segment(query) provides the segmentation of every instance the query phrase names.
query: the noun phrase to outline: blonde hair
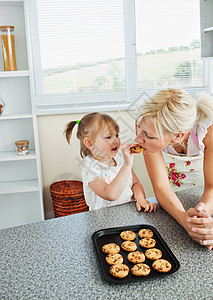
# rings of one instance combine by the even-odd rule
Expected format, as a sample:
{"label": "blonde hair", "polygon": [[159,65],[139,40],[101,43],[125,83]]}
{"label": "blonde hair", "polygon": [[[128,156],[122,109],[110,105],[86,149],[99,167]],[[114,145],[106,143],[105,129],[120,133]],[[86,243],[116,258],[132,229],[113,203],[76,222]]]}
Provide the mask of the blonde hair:
{"label": "blonde hair", "polygon": [[199,123],[208,120],[213,122],[213,98],[206,94],[201,94],[196,96],[194,100],[185,90],[179,89],[173,89],[169,88],[169,89],[159,91],[153,96],[139,106],[137,114],[137,119],[144,118],[152,118],[154,122],[161,137],[162,137],[162,132],[165,131],[171,134],[177,134],[181,131],[186,132],[190,131],[195,123]]}
{"label": "blonde hair", "polygon": [[105,124],[109,127],[109,131],[112,126],[116,131],[118,134],[119,132],[119,127],[116,121],[110,116],[106,114],[103,114],[96,112],[85,115],[80,121],[72,121],[67,124],[64,132],[67,141],[70,145],[70,141],[74,127],[77,123],[78,125],[77,133],[76,135],[77,137],[80,141],[80,154],[82,158],[88,155],[92,156],[90,151],[84,144],[84,138],[87,137],[94,141],[96,137],[100,131],[103,125]]}

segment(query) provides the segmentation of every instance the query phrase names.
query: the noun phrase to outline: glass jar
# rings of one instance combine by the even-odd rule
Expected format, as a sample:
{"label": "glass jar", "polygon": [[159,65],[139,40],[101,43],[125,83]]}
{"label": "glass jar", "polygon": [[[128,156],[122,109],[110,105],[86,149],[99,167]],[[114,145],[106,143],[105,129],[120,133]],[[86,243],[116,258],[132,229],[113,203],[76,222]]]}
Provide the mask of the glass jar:
{"label": "glass jar", "polygon": [[24,156],[22,155],[27,155],[29,152],[29,141],[27,140],[20,140],[15,142],[16,147],[17,155]]}
{"label": "glass jar", "polygon": [[14,30],[14,26],[0,26],[1,42],[2,46],[2,50],[4,66],[4,70],[7,71],[12,71],[17,70],[16,62],[15,49]]}
{"label": "glass jar", "polygon": [[0,95],[0,115],[1,115],[5,107],[5,104],[2,98],[1,97]]}

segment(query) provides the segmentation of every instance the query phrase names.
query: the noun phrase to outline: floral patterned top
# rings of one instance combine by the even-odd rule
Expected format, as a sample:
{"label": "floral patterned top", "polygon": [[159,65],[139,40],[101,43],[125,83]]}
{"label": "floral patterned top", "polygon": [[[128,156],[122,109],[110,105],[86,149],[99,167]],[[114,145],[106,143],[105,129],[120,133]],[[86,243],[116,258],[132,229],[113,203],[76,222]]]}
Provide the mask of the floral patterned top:
{"label": "floral patterned top", "polygon": [[168,173],[168,177],[172,187],[174,191],[178,191],[182,190],[196,186],[203,187],[204,183],[203,170],[203,159],[204,147],[203,140],[207,132],[208,127],[212,125],[212,121],[208,123],[197,124],[193,127],[190,133],[187,146],[187,154],[181,154],[176,152],[172,145],[167,146],[163,151],[163,154],[167,169]]}

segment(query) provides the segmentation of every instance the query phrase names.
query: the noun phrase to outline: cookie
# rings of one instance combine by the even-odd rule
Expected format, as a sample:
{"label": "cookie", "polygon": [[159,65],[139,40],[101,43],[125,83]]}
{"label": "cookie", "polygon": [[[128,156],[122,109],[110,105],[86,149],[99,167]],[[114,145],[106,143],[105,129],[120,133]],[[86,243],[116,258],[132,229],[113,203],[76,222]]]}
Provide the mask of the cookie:
{"label": "cookie", "polygon": [[153,236],[153,232],[149,229],[142,229],[138,232],[138,236],[141,238],[152,238]]}
{"label": "cookie", "polygon": [[150,272],[151,270],[149,266],[145,264],[141,263],[142,264],[137,264],[132,267],[131,270],[132,274],[136,276],[147,276]]}
{"label": "cookie", "polygon": [[121,254],[117,253],[118,254],[110,254],[106,256],[106,262],[110,265],[118,264],[122,264],[123,262],[123,256]]}
{"label": "cookie", "polygon": [[121,246],[122,249],[129,252],[135,251],[137,248],[137,247],[136,243],[130,241],[126,241],[122,243]]}
{"label": "cookie", "polygon": [[134,251],[136,252],[132,252],[128,254],[127,259],[131,262],[135,264],[144,262],[145,260],[145,256],[142,252],[138,251]]}
{"label": "cookie", "polygon": [[132,231],[124,231],[122,232],[121,232],[120,236],[123,240],[130,241],[134,240],[136,238],[136,234]]}
{"label": "cookie", "polygon": [[156,241],[154,239],[150,238],[144,238],[140,240],[139,243],[141,247],[147,248],[151,248],[155,247],[156,243]]}
{"label": "cookie", "polygon": [[155,261],[154,262],[152,265],[153,269],[157,271],[158,272],[166,273],[166,272],[170,271],[172,266],[171,263],[166,260],[162,259],[159,259]]}
{"label": "cookie", "polygon": [[113,243],[108,243],[110,244],[106,244],[102,247],[102,251],[106,254],[117,254],[120,250],[120,248],[117,244]]}
{"label": "cookie", "polygon": [[144,149],[138,144],[136,145],[135,145],[131,147],[130,146],[130,151],[133,153],[141,153]]}
{"label": "cookie", "polygon": [[156,260],[161,258],[162,257],[162,253],[161,250],[155,248],[151,248],[151,249],[146,250],[145,254],[146,258],[150,259],[151,260]]}
{"label": "cookie", "polygon": [[123,264],[114,264],[116,265],[112,265],[110,268],[110,271],[109,271],[111,275],[118,278],[122,278],[126,277],[129,273],[129,267],[127,265]]}

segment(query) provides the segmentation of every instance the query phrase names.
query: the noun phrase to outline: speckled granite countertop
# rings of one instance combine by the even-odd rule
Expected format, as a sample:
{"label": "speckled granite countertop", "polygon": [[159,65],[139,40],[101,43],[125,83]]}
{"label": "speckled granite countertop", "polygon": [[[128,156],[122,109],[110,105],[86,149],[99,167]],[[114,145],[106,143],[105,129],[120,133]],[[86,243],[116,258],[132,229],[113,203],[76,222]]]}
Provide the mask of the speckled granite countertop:
{"label": "speckled granite countertop", "polygon": [[[200,299],[213,299],[213,251],[209,252],[207,249],[192,241],[182,227],[160,208],[156,213],[150,213],[137,212],[134,203],[93,211],[12,228],[0,230],[0,299],[111,299],[150,299],[173,299]],[[156,228],[181,264],[180,269],[175,273],[166,277],[125,284],[111,284],[102,279],[95,251],[91,237],[93,233],[99,229],[131,225],[150,224]],[[202,192],[195,189],[179,193],[180,198],[187,209],[197,203]]]}

